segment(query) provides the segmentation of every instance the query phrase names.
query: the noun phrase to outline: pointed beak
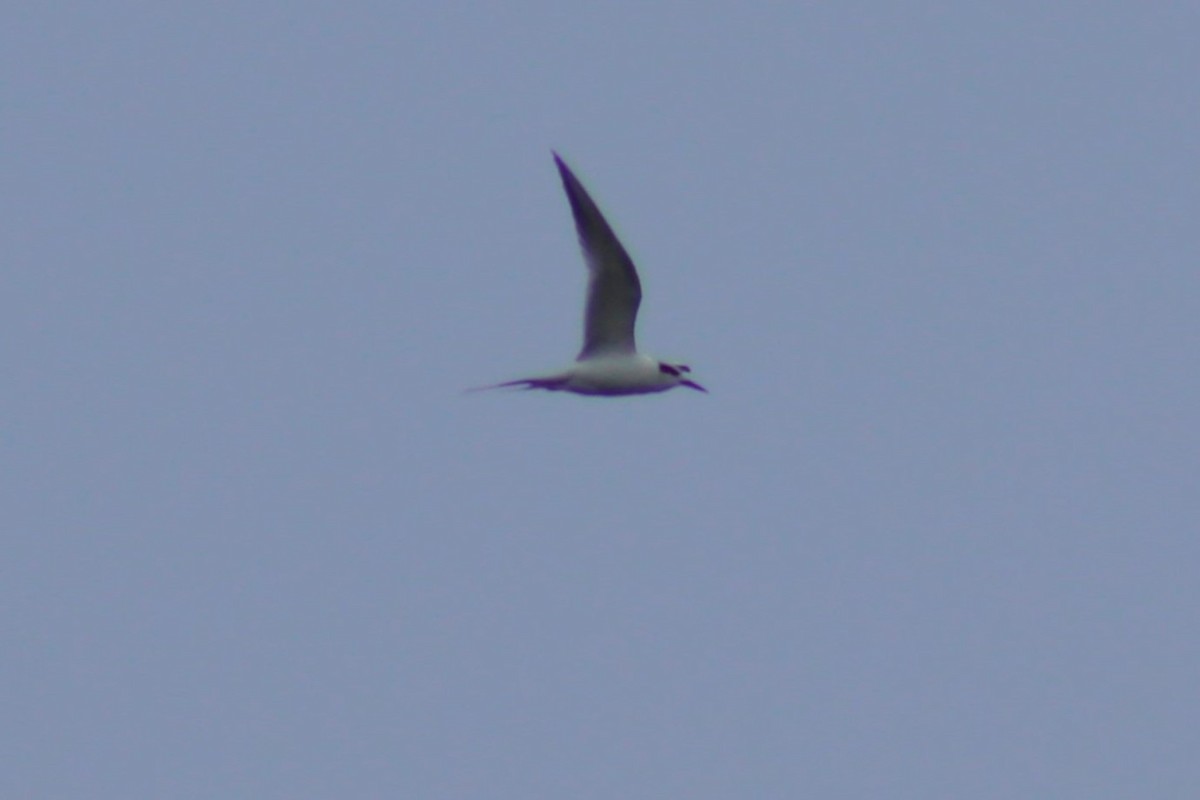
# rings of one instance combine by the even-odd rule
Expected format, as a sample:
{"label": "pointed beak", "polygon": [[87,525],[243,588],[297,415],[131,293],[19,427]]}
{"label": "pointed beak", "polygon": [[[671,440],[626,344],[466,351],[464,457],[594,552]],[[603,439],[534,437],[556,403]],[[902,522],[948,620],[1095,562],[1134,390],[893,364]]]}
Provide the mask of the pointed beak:
{"label": "pointed beak", "polygon": [[708,390],[696,383],[690,380],[680,380],[680,385],[686,386],[693,389],[704,393],[708,393]]}

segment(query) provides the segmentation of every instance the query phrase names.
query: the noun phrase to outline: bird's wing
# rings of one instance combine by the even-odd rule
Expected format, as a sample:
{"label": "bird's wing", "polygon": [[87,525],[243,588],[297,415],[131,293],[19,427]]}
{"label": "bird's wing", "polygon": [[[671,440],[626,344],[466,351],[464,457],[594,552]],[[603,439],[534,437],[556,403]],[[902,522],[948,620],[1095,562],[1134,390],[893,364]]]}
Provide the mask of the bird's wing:
{"label": "bird's wing", "polygon": [[562,159],[555,153],[554,158],[570,203],[580,242],[589,272],[584,324],[584,342],[578,360],[611,353],[631,353],[636,351],[634,333],[636,317],[641,298],[641,286],[634,264],[590,196]]}

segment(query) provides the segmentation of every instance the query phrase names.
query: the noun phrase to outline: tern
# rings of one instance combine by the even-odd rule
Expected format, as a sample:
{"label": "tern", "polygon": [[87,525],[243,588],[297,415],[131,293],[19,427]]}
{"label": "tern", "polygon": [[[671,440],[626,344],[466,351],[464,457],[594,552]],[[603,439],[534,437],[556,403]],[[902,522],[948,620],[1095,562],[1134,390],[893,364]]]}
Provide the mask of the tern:
{"label": "tern", "polygon": [[642,295],[640,282],[635,265],[585,188],[558,154],[552,152],[569,202],[589,275],[585,306],[583,346],[573,366],[557,374],[513,380],[478,388],[485,389],[519,387],[597,396],[620,396],[662,392],[681,385],[702,392],[708,391],[689,377],[690,367],[684,364],[668,363],[638,352],[635,345],[635,322]]}

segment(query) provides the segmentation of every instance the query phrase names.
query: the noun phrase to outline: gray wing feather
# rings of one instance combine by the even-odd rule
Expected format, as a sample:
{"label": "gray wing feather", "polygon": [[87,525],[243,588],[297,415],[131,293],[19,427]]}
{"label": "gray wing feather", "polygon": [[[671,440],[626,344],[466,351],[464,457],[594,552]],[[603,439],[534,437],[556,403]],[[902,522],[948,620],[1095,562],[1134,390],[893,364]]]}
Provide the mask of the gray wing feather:
{"label": "gray wing feather", "polygon": [[589,272],[589,281],[585,313],[583,348],[578,356],[580,360],[607,353],[628,353],[636,351],[634,333],[636,317],[641,298],[641,286],[634,264],[587,191],[559,156],[555,153],[554,158],[570,203],[580,243]]}

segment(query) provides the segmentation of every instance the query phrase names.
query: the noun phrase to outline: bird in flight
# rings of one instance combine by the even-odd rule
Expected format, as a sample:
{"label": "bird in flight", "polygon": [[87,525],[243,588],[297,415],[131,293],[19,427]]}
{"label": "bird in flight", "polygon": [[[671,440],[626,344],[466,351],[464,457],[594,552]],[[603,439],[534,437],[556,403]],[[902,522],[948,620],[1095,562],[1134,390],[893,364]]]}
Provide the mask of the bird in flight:
{"label": "bird in flight", "polygon": [[571,209],[589,275],[585,307],[583,347],[572,366],[557,374],[513,380],[481,388],[517,387],[571,392],[582,395],[615,396],[663,392],[681,385],[706,393],[705,388],[690,379],[690,367],[683,364],[668,363],[638,352],[635,345],[635,321],[642,295],[639,278],[632,260],[584,187],[557,153],[553,154]]}

